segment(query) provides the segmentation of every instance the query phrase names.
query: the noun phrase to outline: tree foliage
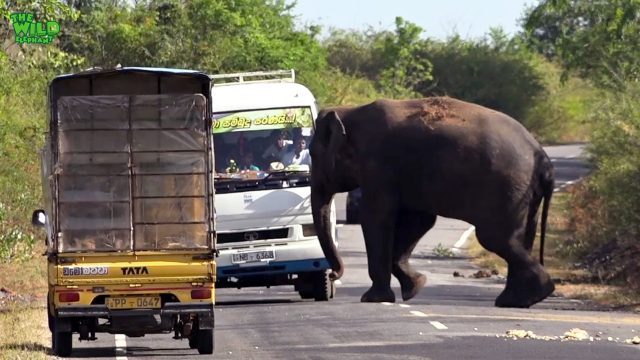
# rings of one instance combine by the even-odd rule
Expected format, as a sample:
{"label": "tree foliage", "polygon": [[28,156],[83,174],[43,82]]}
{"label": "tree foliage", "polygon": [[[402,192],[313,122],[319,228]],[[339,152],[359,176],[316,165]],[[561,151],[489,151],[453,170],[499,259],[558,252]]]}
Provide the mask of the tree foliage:
{"label": "tree foliage", "polygon": [[602,1],[580,0],[545,0],[528,10],[524,19],[524,27],[530,46],[551,59],[558,59],[566,70],[565,77],[570,72],[575,72],[582,77],[592,80],[599,86],[615,89],[623,89],[628,81],[637,81],[640,77],[640,4],[639,0],[614,0]]}
{"label": "tree foliage", "polygon": [[119,63],[123,66],[160,66],[198,69],[212,73],[232,71],[253,71],[265,69],[296,67],[299,72],[320,70],[325,66],[325,57],[313,33],[295,29],[293,16],[289,14],[290,7],[282,1],[246,0],[229,1],[219,0],[178,1],[174,0],[153,0],[149,1],[139,1],[133,6],[114,5],[112,1],[97,1],[90,7],[83,7],[79,21],[67,24],[70,30],[62,40],[62,49],[85,56],[89,65],[104,67],[112,67]]}
{"label": "tree foliage", "polygon": [[538,66],[537,59],[523,49],[518,38],[509,39],[501,29],[496,28],[486,37],[475,41],[463,40],[458,36],[454,36],[443,42],[432,41],[423,50],[423,56],[428,57],[433,65],[433,81],[421,81],[415,90],[424,95],[447,95],[483,105],[505,113],[521,121],[529,109],[535,105],[545,93],[542,69]]}

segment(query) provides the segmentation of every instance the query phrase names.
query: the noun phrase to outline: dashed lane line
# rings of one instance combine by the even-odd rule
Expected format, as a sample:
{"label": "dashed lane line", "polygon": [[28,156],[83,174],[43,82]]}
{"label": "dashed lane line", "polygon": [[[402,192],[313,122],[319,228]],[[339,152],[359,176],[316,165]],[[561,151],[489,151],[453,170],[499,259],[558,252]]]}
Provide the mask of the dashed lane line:
{"label": "dashed lane line", "polygon": [[[448,327],[438,321],[429,321],[430,324],[435,328],[439,330],[444,330],[448,329]],[[414,310],[415,311],[410,311],[411,314],[415,316],[422,317],[426,317],[430,316],[420,311]]]}
{"label": "dashed lane line", "polygon": [[440,330],[444,330],[448,329],[448,327],[441,323],[437,321],[429,321],[429,323],[437,329]]}

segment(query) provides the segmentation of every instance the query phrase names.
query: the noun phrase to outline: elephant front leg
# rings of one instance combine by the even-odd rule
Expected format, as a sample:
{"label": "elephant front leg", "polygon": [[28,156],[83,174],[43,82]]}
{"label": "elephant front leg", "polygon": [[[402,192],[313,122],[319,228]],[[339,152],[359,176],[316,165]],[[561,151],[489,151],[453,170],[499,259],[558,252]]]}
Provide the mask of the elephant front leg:
{"label": "elephant front leg", "polygon": [[397,278],[401,287],[403,301],[406,301],[414,297],[425,284],[427,280],[425,275],[418,272],[410,265],[409,259],[415,247],[424,234],[434,226],[437,216],[427,213],[403,210],[399,212],[396,222],[395,231],[395,238],[393,251],[392,270],[393,275]]}
{"label": "elephant front leg", "polygon": [[391,206],[391,201],[384,195],[373,198],[369,197],[363,189],[363,195],[361,213],[361,222],[367,255],[369,277],[372,279],[372,287],[364,293],[361,298],[361,302],[395,302],[395,295],[392,290],[390,285],[392,266],[392,260],[393,242],[395,223],[395,206]]}

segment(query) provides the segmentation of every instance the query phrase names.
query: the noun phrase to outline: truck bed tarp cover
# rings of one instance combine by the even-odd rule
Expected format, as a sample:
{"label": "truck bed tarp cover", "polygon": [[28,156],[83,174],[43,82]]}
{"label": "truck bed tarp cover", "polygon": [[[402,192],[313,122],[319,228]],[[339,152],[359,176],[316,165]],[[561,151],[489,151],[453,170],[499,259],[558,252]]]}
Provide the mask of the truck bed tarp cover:
{"label": "truck bed tarp cover", "polygon": [[210,245],[208,234],[210,219],[207,203],[210,195],[207,178],[208,168],[208,135],[210,127],[207,123],[210,105],[202,93],[210,90],[208,77],[190,73],[155,72],[137,69],[130,71],[122,70],[60,77],[52,82],[50,93],[53,109],[50,136],[55,137],[51,147],[45,147],[45,158],[53,165],[43,167],[44,175],[51,179],[50,169],[57,176],[56,199],[58,244],[57,251],[100,251],[190,249],[206,248]]}

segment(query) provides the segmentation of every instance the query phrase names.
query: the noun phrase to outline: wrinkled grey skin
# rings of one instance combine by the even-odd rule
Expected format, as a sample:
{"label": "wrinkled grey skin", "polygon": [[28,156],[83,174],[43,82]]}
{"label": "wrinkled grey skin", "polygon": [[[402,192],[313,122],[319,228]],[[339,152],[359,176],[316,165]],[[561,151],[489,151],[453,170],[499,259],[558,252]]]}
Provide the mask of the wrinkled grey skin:
{"label": "wrinkled grey skin", "polygon": [[[367,253],[369,274],[373,285],[360,299],[364,302],[395,302],[395,296],[390,287],[391,273],[400,281],[403,300],[412,299],[425,283],[427,278],[413,269],[408,260],[419,239],[434,225],[437,215],[463,220],[474,225],[480,245],[502,257],[508,264],[507,286],[494,302],[498,307],[528,307],[544,299],[554,291],[554,285],[542,265],[542,253],[548,206],[554,188],[553,167],[544,150],[522,125],[505,114],[477,105],[446,97],[409,100],[379,100],[363,106],[327,108],[319,113],[313,142],[310,147],[312,159],[312,210],[318,236],[325,255],[332,267],[332,279],[340,278],[343,273],[343,263],[334,244],[330,227],[330,203],[335,193],[349,191],[361,186],[362,193],[361,222]],[[536,232],[538,208],[543,199],[540,264],[530,256]]]}

